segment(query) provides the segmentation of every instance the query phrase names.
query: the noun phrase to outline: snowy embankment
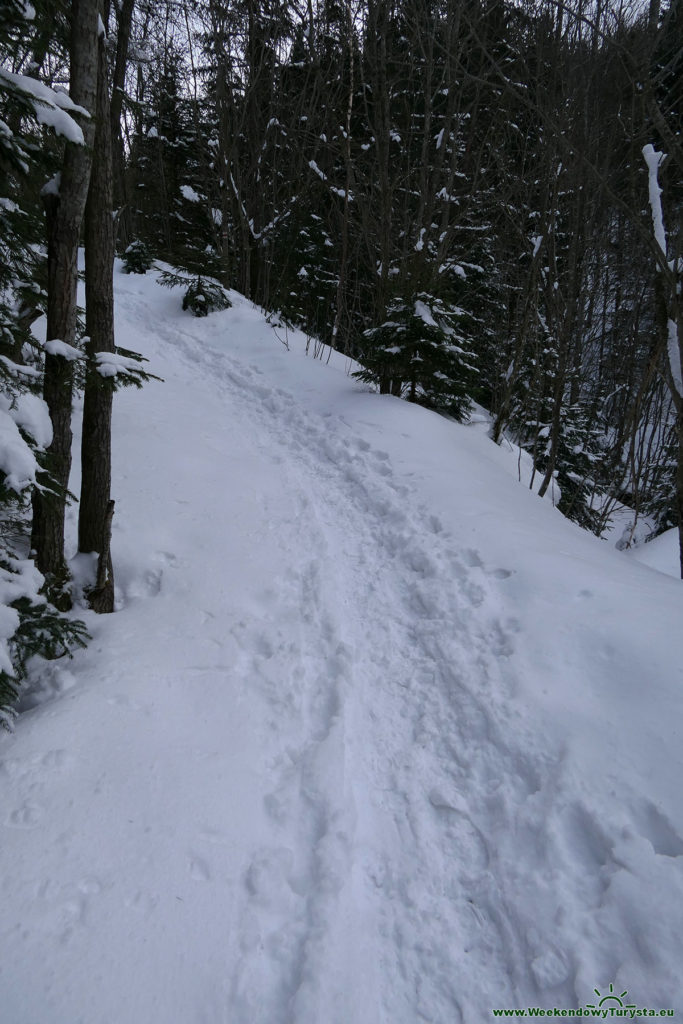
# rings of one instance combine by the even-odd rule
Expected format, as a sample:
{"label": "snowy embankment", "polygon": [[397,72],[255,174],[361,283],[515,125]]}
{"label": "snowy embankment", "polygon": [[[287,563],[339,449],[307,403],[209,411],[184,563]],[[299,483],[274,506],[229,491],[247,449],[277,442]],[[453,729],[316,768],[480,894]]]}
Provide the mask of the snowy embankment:
{"label": "snowy embankment", "polygon": [[256,309],[234,294],[234,308],[200,321],[180,313],[180,295],[161,291],[152,278],[118,276],[118,344],[142,351],[166,382],[116,396],[113,551],[121,610],[114,616],[88,619],[94,641],[70,663],[53,663],[43,671],[41,704],[21,717],[15,736],[0,736],[2,899],[0,963],[2,1021],[18,1024],[479,1024],[497,1007],[581,1007],[613,987],[638,1006],[683,1008],[680,956],[683,928],[683,593],[680,582],[637,563],[577,529],[514,480],[508,456],[474,427],[461,427],[415,406],[371,394],[351,380],[337,355],[329,366],[304,356],[299,335],[287,351]]}

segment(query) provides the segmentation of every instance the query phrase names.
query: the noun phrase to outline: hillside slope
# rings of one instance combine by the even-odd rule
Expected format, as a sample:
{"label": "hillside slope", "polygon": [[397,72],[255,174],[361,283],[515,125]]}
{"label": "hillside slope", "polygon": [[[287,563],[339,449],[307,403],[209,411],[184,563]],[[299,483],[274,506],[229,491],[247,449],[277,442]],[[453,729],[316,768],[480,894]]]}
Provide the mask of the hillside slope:
{"label": "hillside slope", "polygon": [[180,299],[145,278],[117,275],[117,343],[143,352],[164,381],[115,399],[114,547],[120,610],[113,617],[88,619],[94,641],[71,662],[48,665],[14,736],[0,736],[1,1015],[5,1024],[479,1024],[497,1007],[578,1007],[613,988],[638,1006],[683,1009],[679,943],[683,928],[683,593],[680,582],[637,563],[581,531],[514,480],[514,463],[475,426],[465,427],[353,383],[338,355],[327,365],[303,355],[304,338],[290,334],[288,351],[257,310],[236,294],[233,309],[198,321],[180,312]]}

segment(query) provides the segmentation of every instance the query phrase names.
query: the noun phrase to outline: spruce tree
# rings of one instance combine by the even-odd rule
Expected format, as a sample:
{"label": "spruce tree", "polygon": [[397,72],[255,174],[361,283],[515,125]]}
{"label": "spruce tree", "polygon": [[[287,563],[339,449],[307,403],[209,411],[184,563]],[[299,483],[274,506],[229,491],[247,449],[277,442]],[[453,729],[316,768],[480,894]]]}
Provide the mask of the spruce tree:
{"label": "spruce tree", "polygon": [[355,374],[358,379],[376,384],[381,393],[389,393],[449,414],[460,420],[467,420],[471,406],[470,397],[476,375],[475,358],[462,329],[468,318],[461,309],[449,305],[437,297],[421,291],[408,299],[397,297],[390,303],[383,323],[364,332],[369,346],[362,357],[363,369]]}

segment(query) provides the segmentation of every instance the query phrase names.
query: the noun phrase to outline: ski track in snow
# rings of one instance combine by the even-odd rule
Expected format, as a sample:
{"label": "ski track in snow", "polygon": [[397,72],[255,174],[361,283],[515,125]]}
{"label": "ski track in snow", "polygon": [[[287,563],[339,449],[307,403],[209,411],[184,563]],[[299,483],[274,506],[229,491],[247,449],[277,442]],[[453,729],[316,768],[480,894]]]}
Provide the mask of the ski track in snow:
{"label": "ski track in snow", "polygon": [[[620,968],[600,934],[601,916],[613,897],[624,858],[588,799],[579,799],[562,750],[547,749],[517,704],[514,660],[519,628],[504,594],[511,571],[504,565],[487,566],[477,550],[464,548],[396,475],[386,454],[355,435],[339,417],[314,415],[255,368],[206,346],[176,323],[159,321],[141,296],[126,315],[181,352],[187,365],[213,384],[249,424],[268,458],[284,462],[291,477],[291,505],[277,528],[288,571],[272,579],[262,622],[246,615],[230,628],[235,648],[216,649],[216,663],[205,663],[206,641],[197,640],[199,670],[239,674],[259,698],[270,735],[263,805],[270,824],[270,839],[252,850],[240,873],[230,910],[237,951],[192,1017],[203,1024],[413,1024],[474,1024],[489,1017],[491,1006],[579,1005],[578,979],[617,978]],[[33,829],[41,819],[39,773],[69,770],[69,753],[54,749],[35,765],[16,765],[26,776],[25,801],[7,812],[4,823],[11,828]],[[198,885],[212,887],[228,836],[207,826],[187,851],[187,870]],[[646,837],[667,859],[683,857],[683,840],[646,800],[632,838]],[[82,918],[101,882],[86,874],[78,894],[60,906],[60,927]],[[177,558],[173,552],[159,551],[157,568],[140,581],[141,591],[153,598]],[[647,943],[634,933],[631,945],[647,969]],[[131,894],[145,914],[153,893]],[[561,904],[568,886],[574,893],[569,912]],[[582,932],[586,940],[580,949],[572,936]],[[209,627],[220,608],[204,614]],[[560,871],[564,889],[554,892]]]}

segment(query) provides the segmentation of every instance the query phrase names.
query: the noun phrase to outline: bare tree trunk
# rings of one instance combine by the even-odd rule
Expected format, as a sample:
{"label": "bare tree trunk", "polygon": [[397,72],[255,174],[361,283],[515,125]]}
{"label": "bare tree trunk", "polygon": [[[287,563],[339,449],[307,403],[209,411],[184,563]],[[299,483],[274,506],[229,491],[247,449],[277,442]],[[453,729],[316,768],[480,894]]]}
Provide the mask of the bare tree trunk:
{"label": "bare tree trunk", "polygon": [[[59,339],[71,345],[75,339],[78,242],[88,190],[95,124],[93,119],[83,119],[84,146],[67,140],[58,191],[45,196],[48,242],[47,340]],[[64,524],[66,497],[71,463],[71,440],[72,369],[70,363],[60,356],[46,355],[44,393],[53,426],[53,439],[48,451],[47,465],[57,485],[58,493],[34,492],[32,544],[36,552],[36,563],[41,572],[62,579],[67,575],[64,554]],[[91,112],[95,106],[97,75],[97,0],[73,0],[72,6],[70,91],[72,100]]]}
{"label": "bare tree trunk", "polygon": [[341,238],[341,248],[336,296],[336,304],[331,341],[332,348],[339,349],[348,354],[348,330],[344,333],[342,346],[340,343],[340,336],[345,306],[348,265],[349,235],[349,207],[353,168],[352,167],[351,140],[354,87],[355,89],[353,22],[351,0],[347,0],[346,9],[346,24],[349,60],[349,79],[344,150],[345,172],[345,181]]}
{"label": "bare tree trunk", "polygon": [[117,10],[117,45],[111,95],[110,116],[113,156],[114,200],[116,206],[121,212],[117,222],[119,235],[124,247],[131,241],[132,223],[126,187],[124,146],[121,130],[121,121],[132,18],[135,0],[123,0]]}
{"label": "bare tree trunk", "polygon": [[115,351],[114,328],[113,268],[114,257],[112,144],[110,126],[110,109],[105,46],[100,38],[97,86],[97,122],[92,169],[85,216],[86,280],[86,319],[88,366],[84,397],[81,457],[82,477],[78,528],[79,552],[98,552],[107,570],[91,598],[91,605],[97,612],[112,612],[114,608],[114,580],[109,553],[111,489],[111,425],[113,389],[110,382],[101,377],[95,367],[95,353]]}

